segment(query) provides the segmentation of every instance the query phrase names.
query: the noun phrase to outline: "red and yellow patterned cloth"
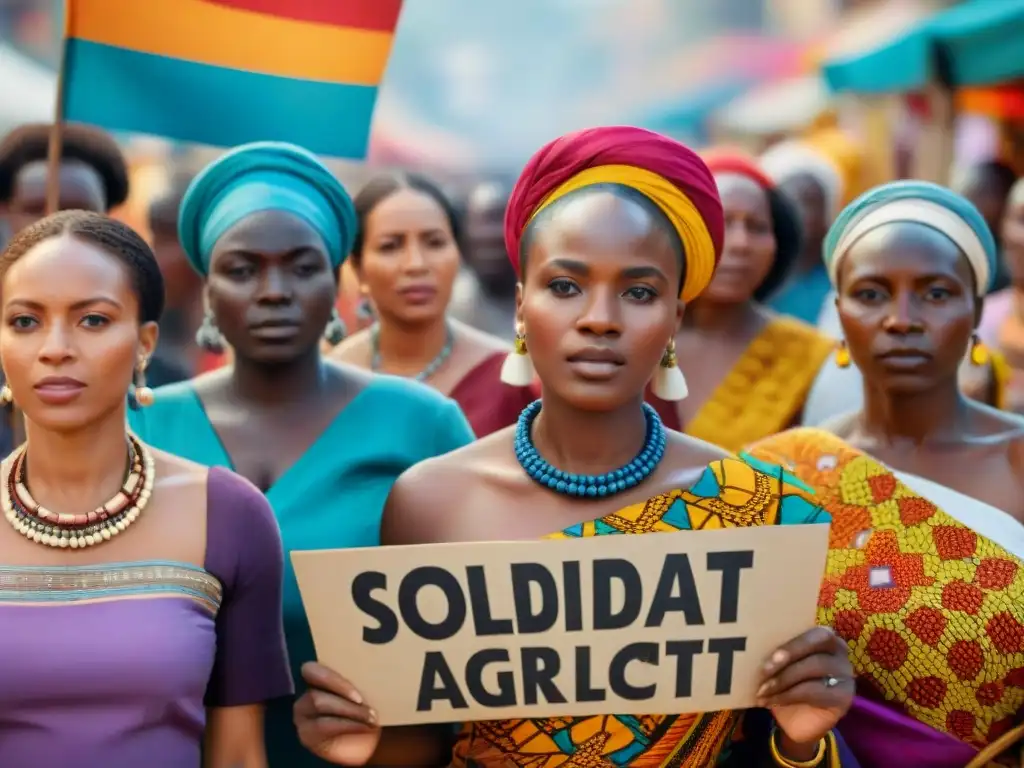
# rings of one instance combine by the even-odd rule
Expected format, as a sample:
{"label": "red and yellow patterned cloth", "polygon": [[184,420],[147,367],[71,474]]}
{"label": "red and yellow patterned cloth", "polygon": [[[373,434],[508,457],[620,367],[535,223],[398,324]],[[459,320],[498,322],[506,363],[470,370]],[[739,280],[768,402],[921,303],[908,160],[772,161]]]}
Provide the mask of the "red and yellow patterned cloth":
{"label": "red and yellow patterned cloth", "polygon": [[942,510],[935,501],[916,494],[886,467],[825,431],[799,428],[756,443],[750,451],[754,458],[780,464],[818,491],[817,501],[833,516],[830,556],[819,604],[819,622],[833,627],[849,644],[861,694],[881,702],[944,734],[981,749],[1011,729],[1024,712],[1024,562],[995,542],[980,535]]}

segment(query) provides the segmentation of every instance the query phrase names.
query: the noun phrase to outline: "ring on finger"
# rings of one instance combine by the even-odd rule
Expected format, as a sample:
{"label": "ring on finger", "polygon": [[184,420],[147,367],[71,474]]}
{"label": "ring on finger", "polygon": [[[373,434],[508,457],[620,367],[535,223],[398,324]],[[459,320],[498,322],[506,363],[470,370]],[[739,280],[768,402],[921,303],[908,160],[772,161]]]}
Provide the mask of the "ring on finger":
{"label": "ring on finger", "polygon": [[838,686],[842,681],[841,679],[833,676],[829,676],[823,679],[823,683],[826,688],[830,689]]}

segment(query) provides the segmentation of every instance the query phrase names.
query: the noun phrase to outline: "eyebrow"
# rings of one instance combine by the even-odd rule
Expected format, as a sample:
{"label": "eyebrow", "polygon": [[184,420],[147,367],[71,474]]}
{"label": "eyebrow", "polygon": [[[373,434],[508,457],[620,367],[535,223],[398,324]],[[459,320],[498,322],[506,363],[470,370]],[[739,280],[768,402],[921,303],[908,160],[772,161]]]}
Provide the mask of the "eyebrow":
{"label": "eyebrow", "polygon": [[[665,274],[657,267],[645,265],[629,266],[621,271],[622,276],[628,279],[655,279],[668,280]],[[587,275],[591,272],[589,266],[583,262],[571,259],[558,258],[549,261],[550,266],[560,270],[583,276]]]}
{"label": "eyebrow", "polygon": [[[97,304],[109,304],[121,310],[124,306],[114,298],[107,296],[97,296],[77,301],[70,305],[70,310],[81,310]],[[28,299],[21,299],[15,298],[6,303],[9,306],[16,305],[35,310],[42,310],[46,308],[42,303]]]}

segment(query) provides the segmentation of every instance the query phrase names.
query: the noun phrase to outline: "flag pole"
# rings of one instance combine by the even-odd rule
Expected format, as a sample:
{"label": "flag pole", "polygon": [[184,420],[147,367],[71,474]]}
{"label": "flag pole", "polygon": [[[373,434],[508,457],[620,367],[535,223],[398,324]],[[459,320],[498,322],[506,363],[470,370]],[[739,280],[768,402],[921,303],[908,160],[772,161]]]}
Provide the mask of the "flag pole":
{"label": "flag pole", "polygon": [[[70,27],[71,0],[64,0],[64,33],[61,38],[57,70],[54,118],[49,133],[45,195],[45,214],[49,215],[58,212],[60,204],[60,168],[63,149],[64,101],[64,75],[67,46],[67,32]],[[24,415],[17,405],[12,404],[12,424],[13,442],[16,447],[26,440]]]}

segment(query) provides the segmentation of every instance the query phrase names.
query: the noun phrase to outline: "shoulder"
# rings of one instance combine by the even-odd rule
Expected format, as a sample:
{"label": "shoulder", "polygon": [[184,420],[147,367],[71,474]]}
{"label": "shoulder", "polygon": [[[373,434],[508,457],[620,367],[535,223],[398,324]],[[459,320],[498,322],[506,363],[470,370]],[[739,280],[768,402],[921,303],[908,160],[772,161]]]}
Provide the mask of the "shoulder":
{"label": "shoulder", "polygon": [[450,320],[451,328],[456,341],[463,343],[467,347],[477,352],[481,360],[498,353],[510,351],[511,347],[505,340],[484,332],[458,320]]}
{"label": "shoulder", "polygon": [[154,391],[154,404],[159,403],[165,392],[170,396],[182,397],[185,392],[202,397],[207,394],[218,392],[229,382],[231,374],[231,365],[226,365],[199,375],[188,381],[175,383],[158,388]]}
{"label": "shoulder", "polygon": [[499,469],[505,455],[511,453],[514,427],[504,429],[444,454],[425,459],[411,467],[401,474],[391,489],[384,512],[381,537],[384,544],[424,543],[432,541],[435,533],[441,529],[454,504],[469,497],[481,483],[485,483],[489,475]]}
{"label": "shoulder", "polygon": [[332,349],[328,355],[328,359],[340,363],[360,363],[369,360],[371,353],[371,335],[369,329],[365,328],[347,337]]}
{"label": "shoulder", "polygon": [[351,366],[332,361],[330,364],[334,370],[363,381],[362,394],[362,405],[378,407],[382,404],[387,404],[387,411],[379,414],[391,420],[416,415],[422,416],[427,413],[448,413],[452,409],[459,410],[453,401],[430,386],[405,378],[383,374],[377,374]]}
{"label": "shoulder", "polygon": [[280,530],[270,503],[253,483],[232,471],[222,467],[211,467],[207,479],[207,569],[219,578],[229,588],[237,585],[238,581],[252,575],[253,571],[278,570],[283,567],[283,548]]}

